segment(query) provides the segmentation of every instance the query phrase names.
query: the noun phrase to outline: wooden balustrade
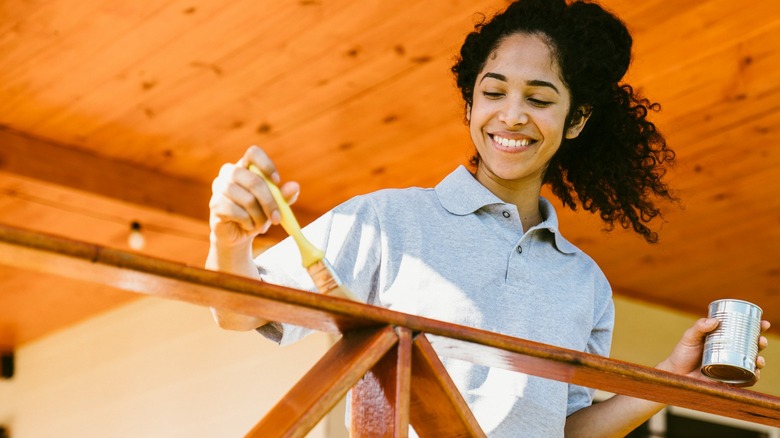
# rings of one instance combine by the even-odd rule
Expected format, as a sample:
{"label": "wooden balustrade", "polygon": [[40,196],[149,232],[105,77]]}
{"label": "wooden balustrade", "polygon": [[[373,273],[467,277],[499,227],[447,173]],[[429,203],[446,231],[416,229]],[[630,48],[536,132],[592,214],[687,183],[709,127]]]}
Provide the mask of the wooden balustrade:
{"label": "wooden balustrade", "polygon": [[441,364],[439,357],[453,357],[484,365],[497,367],[771,426],[780,427],[780,398],[711,381],[695,379],[629,363],[403,313],[341,299],[283,287],[105,247],[0,225],[0,264],[100,283],[129,291],[251,314],[267,320],[276,320],[343,335],[325,355],[247,435],[248,437],[303,436],[352,388],[352,436],[382,436],[405,437],[410,423],[421,436],[485,436]]}

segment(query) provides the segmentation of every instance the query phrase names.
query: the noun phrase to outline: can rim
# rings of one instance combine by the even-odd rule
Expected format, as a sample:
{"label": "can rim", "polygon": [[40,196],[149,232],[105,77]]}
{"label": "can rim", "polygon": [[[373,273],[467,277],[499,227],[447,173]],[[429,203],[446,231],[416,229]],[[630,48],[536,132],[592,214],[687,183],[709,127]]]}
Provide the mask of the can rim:
{"label": "can rim", "polygon": [[701,367],[700,372],[711,379],[725,383],[732,384],[743,384],[753,382],[756,377],[755,372],[732,364],[719,364],[709,364]]}
{"label": "can rim", "polygon": [[732,298],[725,298],[721,299],[715,300],[709,303],[710,306],[715,305],[713,304],[724,302],[742,303],[757,308],[763,315],[763,310],[761,307],[754,303],[745,300]]}

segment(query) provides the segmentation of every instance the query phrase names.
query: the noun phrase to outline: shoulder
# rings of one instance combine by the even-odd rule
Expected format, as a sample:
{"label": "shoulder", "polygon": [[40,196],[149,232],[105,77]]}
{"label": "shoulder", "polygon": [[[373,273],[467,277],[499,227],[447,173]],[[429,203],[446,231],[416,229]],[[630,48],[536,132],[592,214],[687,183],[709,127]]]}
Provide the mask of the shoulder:
{"label": "shoulder", "polygon": [[569,247],[574,249],[573,255],[575,256],[577,264],[583,272],[588,273],[588,276],[583,278],[592,279],[596,290],[611,296],[611,287],[607,278],[597,261],[594,259],[587,253],[564,238],[565,237],[559,235],[561,241],[565,241],[569,246]]}
{"label": "shoulder", "polygon": [[378,218],[392,217],[396,218],[419,211],[425,206],[438,202],[433,188],[410,187],[406,188],[383,189],[370,193],[353,197],[333,209],[333,214],[347,214],[356,215],[361,217],[374,215]]}
{"label": "shoulder", "polygon": [[384,204],[390,202],[412,202],[429,198],[435,197],[435,192],[433,188],[410,187],[406,188],[390,188],[378,190],[367,194],[355,196],[344,204],[355,203],[365,203]]}

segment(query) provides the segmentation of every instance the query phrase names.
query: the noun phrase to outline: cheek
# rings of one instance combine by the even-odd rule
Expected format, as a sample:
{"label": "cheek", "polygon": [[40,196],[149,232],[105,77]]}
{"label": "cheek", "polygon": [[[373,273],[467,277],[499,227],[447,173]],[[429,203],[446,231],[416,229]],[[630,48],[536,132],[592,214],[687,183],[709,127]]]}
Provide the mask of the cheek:
{"label": "cheek", "polygon": [[467,114],[467,120],[468,120],[470,129],[482,129],[487,121],[490,117],[490,109],[483,105],[475,105]]}
{"label": "cheek", "polygon": [[538,119],[539,128],[544,134],[548,141],[551,140],[560,141],[563,137],[565,133],[565,122],[566,114],[556,114],[558,113],[546,115],[545,117]]}
{"label": "cheek", "polygon": [[469,132],[472,142],[475,146],[479,146],[481,140],[480,140],[482,136],[482,130],[476,125],[472,122],[469,126]]}
{"label": "cheek", "polygon": [[479,113],[472,110],[467,116],[469,132],[473,133],[481,130],[481,125],[480,120]]}

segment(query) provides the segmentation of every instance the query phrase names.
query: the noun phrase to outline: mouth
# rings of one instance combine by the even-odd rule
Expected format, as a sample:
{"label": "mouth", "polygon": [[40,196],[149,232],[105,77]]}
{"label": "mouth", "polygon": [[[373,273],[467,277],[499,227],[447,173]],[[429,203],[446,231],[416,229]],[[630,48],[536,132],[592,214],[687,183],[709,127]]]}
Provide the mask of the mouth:
{"label": "mouth", "polygon": [[489,137],[497,144],[505,148],[525,148],[531,145],[537,141],[528,137],[516,139],[512,139],[504,137],[494,134],[489,134]]}

